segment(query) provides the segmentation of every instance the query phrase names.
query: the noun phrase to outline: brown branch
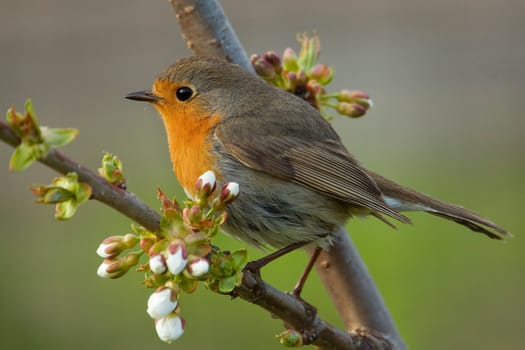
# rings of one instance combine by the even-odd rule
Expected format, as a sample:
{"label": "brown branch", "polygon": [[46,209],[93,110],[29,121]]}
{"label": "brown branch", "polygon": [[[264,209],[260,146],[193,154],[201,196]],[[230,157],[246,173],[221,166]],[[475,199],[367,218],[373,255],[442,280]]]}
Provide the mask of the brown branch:
{"label": "brown branch", "polygon": [[196,55],[217,56],[222,57],[231,62],[235,62],[250,71],[254,71],[248,58],[229,21],[225,15],[220,5],[217,1],[198,0],[168,0],[175,11],[177,19],[180,25],[182,35],[189,49]]}
{"label": "brown branch", "polygon": [[[344,228],[338,228],[334,233],[334,243],[329,252],[323,252],[317,261],[316,266],[318,272],[348,330],[366,329],[383,334],[390,339],[396,349],[401,350],[406,348],[378,291],[363,262]],[[216,0],[169,0],[175,10],[184,37],[190,49],[197,55],[214,55],[225,57],[253,72],[246,55],[222,10]],[[218,42],[226,42],[228,45],[213,46],[207,45],[218,34]]]}

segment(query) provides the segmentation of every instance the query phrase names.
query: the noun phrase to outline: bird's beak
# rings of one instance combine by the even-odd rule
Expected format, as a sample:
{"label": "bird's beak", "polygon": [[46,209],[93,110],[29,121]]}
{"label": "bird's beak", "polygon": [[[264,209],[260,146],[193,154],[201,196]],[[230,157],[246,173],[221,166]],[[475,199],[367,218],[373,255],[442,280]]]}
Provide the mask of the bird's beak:
{"label": "bird's beak", "polygon": [[157,102],[162,98],[158,96],[147,90],[142,90],[144,91],[139,91],[130,93],[125,96],[126,99],[128,99],[136,101],[148,102],[153,103]]}

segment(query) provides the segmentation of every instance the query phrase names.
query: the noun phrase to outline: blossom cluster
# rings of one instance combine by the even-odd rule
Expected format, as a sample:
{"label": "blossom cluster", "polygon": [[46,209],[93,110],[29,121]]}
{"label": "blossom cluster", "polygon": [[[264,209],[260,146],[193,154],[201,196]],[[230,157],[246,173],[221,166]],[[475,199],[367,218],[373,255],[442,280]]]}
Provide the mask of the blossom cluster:
{"label": "blossom cluster", "polygon": [[[240,264],[228,269],[228,273],[224,273],[224,266],[234,258],[245,265],[246,256],[244,252],[227,253],[212,249],[210,240],[217,232],[226,219],[225,207],[238,197],[239,185],[233,182],[225,183],[218,193],[214,195],[217,186],[214,172],[208,171],[199,177],[196,183],[193,199],[187,199],[182,208],[176,200],[170,200],[159,190],[159,198],[162,203],[162,216],[159,231],[154,233],[142,227],[133,227],[134,233],[110,236],[103,240],[97,250],[97,254],[104,259],[97,272],[100,277],[113,279],[123,276],[132,267],[138,265],[137,270],[145,273],[144,286],[154,289],[147,302],[147,313],[155,321],[155,328],[160,339],[170,344],[184,333],[185,321],[181,315],[179,297],[181,292],[191,293],[196,290],[199,281],[205,282],[211,290],[231,292],[239,278]],[[147,262],[139,264],[142,256],[147,256]]]}
{"label": "blossom cluster", "polygon": [[353,118],[363,116],[372,105],[372,101],[367,93],[357,90],[342,90],[336,93],[327,94],[325,88],[332,80],[335,73],[334,69],[323,63],[318,63],[320,51],[320,41],[318,36],[309,37],[304,34],[298,38],[301,45],[299,55],[291,48],[286,48],[281,56],[273,51],[268,51],[262,56],[255,54],[251,56],[252,65],[258,75],[270,83],[294,94],[306,100],[321,112],[328,119],[332,119],[325,107],[333,108],[340,114]]}

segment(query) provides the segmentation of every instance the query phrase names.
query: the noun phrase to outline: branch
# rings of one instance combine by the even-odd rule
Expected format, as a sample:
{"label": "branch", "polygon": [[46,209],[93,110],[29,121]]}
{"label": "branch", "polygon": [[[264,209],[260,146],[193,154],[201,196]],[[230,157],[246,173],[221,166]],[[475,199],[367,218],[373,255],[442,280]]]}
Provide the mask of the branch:
{"label": "branch", "polygon": [[237,63],[253,73],[253,69],[247,55],[231,26],[220,5],[217,1],[197,0],[168,0],[175,11],[177,20],[180,24],[182,36],[186,43],[188,48],[196,55],[217,56],[222,57],[231,62]]}
{"label": "branch", "polygon": [[[334,243],[328,252],[323,251],[316,263],[316,268],[340,315],[349,331],[363,328],[384,334],[390,338],[396,349],[401,350],[406,348],[378,291],[363,262],[344,228],[340,227],[333,234]],[[197,55],[214,55],[225,57],[249,70],[254,71],[245,53],[222,10],[216,0],[169,0],[175,10],[184,38],[189,48]],[[225,44],[215,46],[209,44],[215,38],[220,43]]]}

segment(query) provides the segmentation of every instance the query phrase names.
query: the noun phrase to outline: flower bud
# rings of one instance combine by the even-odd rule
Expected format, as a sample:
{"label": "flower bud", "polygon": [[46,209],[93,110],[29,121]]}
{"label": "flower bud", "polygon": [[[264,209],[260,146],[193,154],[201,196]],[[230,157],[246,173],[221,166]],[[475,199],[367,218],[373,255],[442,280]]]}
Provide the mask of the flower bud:
{"label": "flower bud", "polygon": [[103,157],[102,162],[102,167],[98,169],[98,173],[109,182],[114,184],[117,183],[121,183],[125,182],[122,170],[122,163],[118,157],[112,154],[106,152]]}
{"label": "flower bud", "polygon": [[175,310],[178,305],[177,296],[176,292],[169,288],[161,287],[152,294],[150,296],[147,303],[147,312],[153,319],[157,320],[169,314]]}
{"label": "flower bud", "polygon": [[120,277],[126,273],[130,268],[138,263],[140,256],[143,252],[132,252],[121,258],[115,259],[105,259],[98,269],[97,272],[98,275],[103,278],[109,278],[111,279]]}
{"label": "flower bud", "polygon": [[369,95],[365,92],[357,90],[341,90],[337,95],[338,100],[341,102],[354,102],[359,104],[368,109],[372,107],[373,103]]}
{"label": "flower bud", "polygon": [[174,275],[178,275],[183,271],[186,266],[187,262],[187,253],[185,245],[180,241],[172,242],[169,246],[167,250],[167,255],[166,262],[169,272]]}
{"label": "flower bud", "polygon": [[229,182],[225,184],[224,184],[221,191],[220,198],[222,202],[226,204],[230,203],[238,197],[239,193],[239,184],[235,182]]}
{"label": "flower bud", "polygon": [[155,321],[155,327],[158,335],[161,340],[168,343],[171,343],[176,340],[182,335],[184,331],[185,323],[184,319],[179,316],[175,313],[172,313],[160,319]]}
{"label": "flower bud", "polygon": [[163,274],[167,269],[166,261],[164,255],[160,254],[156,254],[156,255],[151,256],[149,260],[149,266],[151,271],[155,274]]}
{"label": "flower bud", "polygon": [[194,277],[199,277],[204,275],[208,273],[210,266],[208,259],[200,257],[196,257],[198,258],[191,259],[188,264],[187,268],[189,273]]}
{"label": "flower bud", "polygon": [[283,68],[287,71],[296,72],[299,68],[297,60],[297,56],[296,52],[292,49],[290,48],[286,48],[283,53],[282,62]]}
{"label": "flower bud", "polygon": [[187,207],[183,209],[183,218],[186,223],[192,224],[196,223],[200,221],[202,217],[202,212],[199,206],[195,205],[190,208],[187,208]]}
{"label": "flower bud", "polygon": [[309,77],[317,81],[322,85],[327,85],[332,79],[334,74],[334,70],[327,65],[325,64],[317,64],[310,70],[309,75]]}
{"label": "flower bud", "polygon": [[280,341],[280,343],[286,347],[299,347],[303,345],[303,340],[301,335],[302,334],[297,331],[292,329],[288,329],[277,335],[277,339],[278,337]]}
{"label": "flower bud", "polygon": [[131,248],[135,246],[140,239],[135,235],[130,233],[125,235],[116,235],[108,237],[102,241],[97,250],[97,253],[100,257],[107,258],[115,256],[121,253],[123,250]]}
{"label": "flower bud", "polygon": [[97,271],[97,274],[99,277],[111,279],[120,277],[125,274],[125,271],[119,270],[119,264],[116,260],[105,259],[101,265],[99,267]]}
{"label": "flower bud", "polygon": [[208,196],[215,190],[216,184],[216,177],[213,171],[209,170],[204,173],[200,176],[199,177],[196,183],[195,187],[198,194],[202,194]]}
{"label": "flower bud", "polygon": [[350,117],[355,118],[362,116],[366,113],[366,108],[358,103],[354,103],[340,102],[337,106],[337,111],[341,114],[346,115]]}
{"label": "flower bud", "polygon": [[272,80],[274,79],[276,74],[275,70],[271,64],[258,55],[257,56],[256,54],[251,56],[251,60],[252,66],[253,66],[256,73],[261,77],[266,80]]}
{"label": "flower bud", "polygon": [[277,74],[280,74],[282,70],[281,59],[279,55],[275,52],[273,51],[269,51],[264,54],[264,60],[272,66],[274,70]]}

